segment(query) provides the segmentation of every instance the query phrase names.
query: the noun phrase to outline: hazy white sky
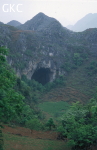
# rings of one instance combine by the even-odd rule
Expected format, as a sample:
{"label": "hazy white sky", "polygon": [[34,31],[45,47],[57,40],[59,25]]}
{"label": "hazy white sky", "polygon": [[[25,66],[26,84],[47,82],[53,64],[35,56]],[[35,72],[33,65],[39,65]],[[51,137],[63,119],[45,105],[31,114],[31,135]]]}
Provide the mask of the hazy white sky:
{"label": "hazy white sky", "polygon": [[[37,13],[42,12],[51,17],[53,17],[60,21],[61,24],[65,26],[69,25],[67,24],[72,24],[76,23],[76,22],[87,14],[90,13],[97,13],[97,0],[0,0],[0,21],[6,23],[12,20],[16,20],[22,23],[23,23],[30,19],[34,17]],[[10,6],[13,6],[11,10],[10,7]],[[22,11],[23,12],[18,12],[18,11]],[[19,5],[20,4],[22,5]]]}

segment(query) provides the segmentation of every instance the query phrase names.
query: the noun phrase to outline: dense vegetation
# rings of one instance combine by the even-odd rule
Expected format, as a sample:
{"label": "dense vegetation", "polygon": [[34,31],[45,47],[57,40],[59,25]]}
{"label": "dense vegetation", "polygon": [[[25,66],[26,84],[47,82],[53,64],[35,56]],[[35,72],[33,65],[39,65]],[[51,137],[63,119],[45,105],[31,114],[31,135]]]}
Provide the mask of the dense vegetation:
{"label": "dense vegetation", "polygon": [[[0,50],[0,123],[10,124],[28,127],[29,128],[32,130],[34,129],[36,130],[40,130],[45,129],[47,125],[50,130],[52,125],[53,125],[53,121],[52,119],[46,123],[44,126],[39,119],[43,119],[42,117],[42,113],[36,107],[36,105],[39,101],[39,96],[45,92],[50,90],[52,88],[57,85],[62,84],[64,85],[63,78],[61,77],[53,82],[55,83],[50,83],[45,86],[42,85],[34,80],[31,82],[24,76],[23,75],[22,80],[19,78],[17,78],[14,72],[7,63],[6,60],[6,56],[8,53],[8,49],[4,48],[6,47],[1,47]],[[2,132],[0,131],[1,132],[0,135],[2,139]],[[1,143],[1,148],[3,144],[3,140]]]}
{"label": "dense vegetation", "polygon": [[[0,50],[0,122],[3,123],[17,124],[18,125],[27,127],[31,129],[32,132],[33,128],[35,130],[41,130],[46,129],[51,130],[56,128],[58,130],[59,134],[59,138],[64,140],[65,138],[68,139],[68,145],[72,147],[72,150],[74,150],[83,149],[83,150],[92,145],[97,145],[97,139],[96,141],[97,133],[97,100],[97,95],[96,93],[92,99],[91,99],[89,103],[85,104],[81,104],[77,102],[71,105],[70,109],[69,110],[69,105],[66,104],[66,109],[64,104],[62,108],[63,102],[60,107],[60,109],[56,104],[57,110],[65,109],[65,111],[60,123],[61,124],[56,126],[52,118],[51,118],[45,123],[43,123],[43,117],[44,117],[40,110],[36,107],[37,103],[41,102],[40,100],[40,96],[49,91],[57,86],[65,86],[66,84],[66,79],[62,76],[61,76],[52,83],[49,83],[44,86],[36,81],[34,80],[30,81],[23,75],[21,79],[16,77],[15,73],[14,72],[6,62],[6,56],[8,52],[8,51],[5,47],[1,47]],[[96,74],[97,72],[97,64],[95,60],[90,62],[86,68],[88,76],[92,76]],[[73,62],[74,60],[74,66],[72,66],[76,69],[83,63],[83,59],[79,53],[74,53]],[[1,150],[3,150],[3,144],[2,133],[0,129],[0,145]],[[67,69],[67,72],[70,72],[72,68],[70,68],[70,64],[67,64],[68,60],[64,65],[65,69]],[[50,113],[57,113],[55,109],[51,108]],[[46,106],[40,105],[41,109],[47,109]]]}
{"label": "dense vegetation", "polygon": [[[7,58],[8,61],[11,65],[11,67],[6,63],[6,57],[8,50],[4,47],[0,47],[0,123],[23,126],[30,128],[32,132],[32,130],[59,130],[59,139],[68,139],[68,145],[72,147],[73,150],[80,149],[85,149],[90,146],[97,143],[96,139],[97,135],[97,129],[96,125],[97,117],[97,97],[95,88],[97,85],[97,54],[96,50],[97,44],[97,29],[90,29],[80,33],[75,33],[64,28],[56,21],[49,18],[43,14],[41,14],[35,18],[36,26],[33,21],[28,21],[28,27],[25,31],[17,29],[11,26],[4,25],[0,25],[0,45],[5,45],[11,49]],[[29,68],[34,61],[37,65],[36,71],[40,65],[40,68],[45,60],[53,62],[51,63],[56,66],[49,69],[56,69],[56,74],[57,78],[52,83],[48,83],[44,85],[34,80],[28,80],[26,76],[22,74],[26,69],[29,74]],[[3,150],[3,145],[2,132],[0,132],[0,145]],[[12,69],[13,66],[14,70],[21,75],[21,78],[17,77]],[[42,111],[46,112],[48,116],[46,119]],[[44,19],[39,22],[37,22],[40,18]],[[34,26],[37,31],[32,31]],[[89,103],[86,102],[92,97]],[[76,102],[78,99],[81,103]],[[75,101],[76,103],[70,104]],[[42,24],[40,29],[40,23]],[[64,75],[58,75],[62,73]],[[49,55],[51,52],[52,56]],[[45,25],[45,20],[47,22]]]}
{"label": "dense vegetation", "polygon": [[23,96],[16,92],[13,87],[14,87],[15,81],[16,81],[16,77],[13,71],[9,67],[6,63],[5,60],[5,56],[3,56],[7,54],[7,53],[6,49],[2,48],[0,48],[0,121],[3,122],[9,122],[13,120],[19,116],[22,110],[23,104]]}
{"label": "dense vegetation", "polygon": [[16,83],[16,76],[12,69],[7,65],[5,57],[7,54],[7,49],[3,47],[1,47],[0,50],[0,121],[6,123],[11,122],[15,122],[19,116],[19,119],[21,114],[22,114],[23,106],[24,108],[24,103],[23,101],[24,97],[14,89],[14,87]]}
{"label": "dense vegetation", "polygon": [[67,112],[63,115],[62,120],[62,125],[57,129],[61,132],[60,133],[59,137],[64,139],[65,138],[69,139],[68,140],[68,145],[72,147],[72,150],[76,150],[80,149],[85,150],[88,148],[90,148],[91,145],[97,145],[97,139],[96,141],[97,133],[97,94],[95,94],[95,96],[91,99],[89,103],[85,105],[83,105],[78,102],[74,103]]}
{"label": "dense vegetation", "polygon": [[[5,47],[1,47],[0,50],[0,123],[6,123],[23,125],[23,126],[27,125],[30,120],[30,123],[33,118],[34,120],[34,125],[37,121],[38,123],[38,117],[34,110],[26,103],[25,98],[24,96],[28,97],[27,92],[28,89],[29,91],[29,87],[24,82],[20,81],[21,80],[17,78],[13,70],[7,65],[6,60],[6,56],[8,52],[8,51]],[[0,129],[0,145],[2,148],[2,142],[3,144],[1,137],[2,137],[2,133]],[[19,93],[18,89],[25,90],[21,92],[21,90]]]}

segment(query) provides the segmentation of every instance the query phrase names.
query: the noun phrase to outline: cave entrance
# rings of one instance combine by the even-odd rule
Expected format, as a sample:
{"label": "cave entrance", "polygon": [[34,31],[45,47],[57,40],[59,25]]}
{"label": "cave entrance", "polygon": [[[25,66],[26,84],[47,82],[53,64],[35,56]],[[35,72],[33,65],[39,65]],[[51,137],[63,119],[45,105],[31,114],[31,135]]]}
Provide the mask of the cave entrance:
{"label": "cave entrance", "polygon": [[52,73],[49,68],[41,68],[37,70],[36,70],[32,76],[32,80],[33,78],[36,82],[37,81],[43,85],[44,85],[49,82],[50,82],[51,77]]}

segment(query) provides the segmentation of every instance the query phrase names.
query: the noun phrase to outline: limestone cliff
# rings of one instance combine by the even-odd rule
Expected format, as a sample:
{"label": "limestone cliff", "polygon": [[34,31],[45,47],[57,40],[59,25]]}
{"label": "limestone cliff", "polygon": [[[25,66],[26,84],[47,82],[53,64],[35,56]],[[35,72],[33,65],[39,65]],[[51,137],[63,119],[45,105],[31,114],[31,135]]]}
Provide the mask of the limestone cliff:
{"label": "limestone cliff", "polygon": [[[95,47],[97,43],[92,37],[92,42],[91,39],[90,32],[92,36],[93,35],[97,36],[97,32],[96,28],[92,33],[90,31],[86,31],[81,33],[76,33],[72,32],[65,28],[63,28],[61,24],[56,20],[55,19],[46,17],[44,14],[39,14],[40,18],[44,20],[44,24],[38,25],[37,21],[35,24],[37,24],[37,29],[31,30],[33,29],[28,27],[30,26],[31,28],[31,22],[34,29],[34,24],[32,20],[26,23],[18,29],[14,27],[2,24],[0,24],[0,44],[1,46],[5,46],[10,49],[9,55],[7,58],[8,62],[14,69],[19,77],[20,77],[24,74],[30,79],[34,79],[44,84],[52,81],[57,77],[61,75],[68,75],[68,68],[69,64],[73,64],[76,58],[75,59],[76,53],[81,59],[83,63],[86,58],[86,57],[89,53],[94,54],[96,50]],[[91,52],[91,48],[93,48],[94,46],[94,51]],[[36,18],[34,16],[34,20],[37,20],[37,15]],[[73,65],[71,66],[74,67]]]}

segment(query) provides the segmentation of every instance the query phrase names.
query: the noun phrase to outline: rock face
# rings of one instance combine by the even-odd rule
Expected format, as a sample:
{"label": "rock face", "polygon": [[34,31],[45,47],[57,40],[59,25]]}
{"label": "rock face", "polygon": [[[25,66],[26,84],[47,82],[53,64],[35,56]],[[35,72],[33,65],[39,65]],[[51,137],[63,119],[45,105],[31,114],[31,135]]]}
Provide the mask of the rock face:
{"label": "rock face", "polygon": [[28,30],[39,31],[43,30],[49,26],[52,22],[56,21],[58,21],[53,18],[49,17],[42,13],[40,13],[38,14],[30,20],[25,23],[24,24],[19,26],[18,28],[24,30]]}
{"label": "rock face", "polygon": [[[48,82],[51,82],[55,80],[58,76],[63,75],[68,75],[69,65],[74,63],[74,54],[78,53],[78,56],[86,56],[90,53],[93,55],[97,56],[96,48],[97,44],[96,38],[97,34],[97,29],[88,30],[84,32],[80,33],[75,33],[61,26],[61,24],[56,20],[45,15],[41,13],[37,14],[34,18],[23,25],[21,25],[18,29],[14,27],[2,24],[0,24],[0,46],[5,46],[10,49],[9,54],[7,58],[8,62],[14,69],[16,73],[20,78],[23,74],[27,76],[27,78],[31,80],[34,79],[44,85]],[[93,51],[91,51],[92,49],[93,47]],[[33,30],[34,27],[34,32]]]}
{"label": "rock face", "polygon": [[25,71],[24,69],[24,74],[26,74],[29,79],[34,79],[39,82],[43,84],[43,85],[47,83],[47,82],[51,82],[56,78],[57,74],[57,68],[55,67],[57,67],[54,63],[53,65],[53,61],[49,60],[47,62],[44,58],[44,60],[42,60],[38,63],[35,62],[35,63],[30,62],[29,65],[29,73],[27,69]]}
{"label": "rock face", "polygon": [[[64,56],[62,56],[62,52],[56,49],[56,46],[53,47],[51,43],[51,40],[49,40],[49,33],[48,36],[47,36],[44,37],[44,35],[27,31],[21,31],[11,27],[5,26],[7,25],[2,25],[1,28],[1,36],[3,33],[3,36],[0,42],[1,47],[2,46],[4,45],[10,49],[10,53],[7,59],[9,63],[14,69],[17,75],[20,77],[24,74],[26,75],[29,80],[34,79],[43,84],[48,83],[46,82],[51,82],[57,77],[62,74],[65,74],[65,71],[62,71],[61,67],[64,59]],[[48,44],[45,40],[45,37],[46,37],[46,41],[48,38]],[[5,37],[4,35],[6,35],[6,41],[4,41]],[[45,33],[46,32],[42,33],[45,34]],[[57,38],[54,39],[57,40]],[[59,59],[62,58],[61,60]],[[58,64],[57,62],[58,60]]]}

